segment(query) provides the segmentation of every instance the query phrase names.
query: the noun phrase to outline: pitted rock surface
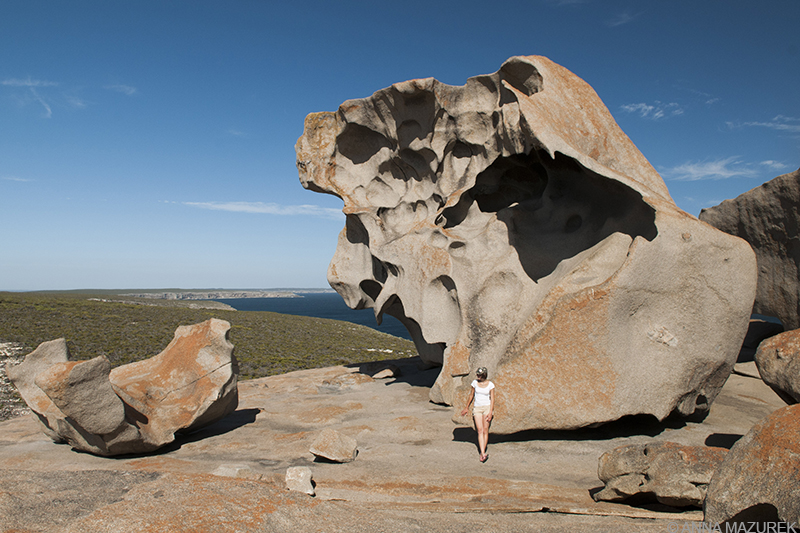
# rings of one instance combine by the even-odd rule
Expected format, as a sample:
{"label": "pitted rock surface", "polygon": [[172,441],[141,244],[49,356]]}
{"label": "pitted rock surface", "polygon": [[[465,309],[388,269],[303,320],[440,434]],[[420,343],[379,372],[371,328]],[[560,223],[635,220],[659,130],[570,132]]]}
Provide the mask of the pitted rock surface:
{"label": "pitted rock surface", "polygon": [[44,432],[56,442],[67,442],[76,449],[104,456],[148,452],[174,441],[176,432],[193,430],[217,421],[236,409],[238,401],[237,388],[238,369],[228,337],[229,323],[221,320],[211,319],[198,325],[178,327],[172,341],[162,353],[149,359],[112,369],[104,355],[88,361],[68,361],[67,345],[64,339],[45,342],[27,356],[20,365],[6,367],[7,374],[40,423]]}
{"label": "pitted rock surface", "polygon": [[675,410],[684,415],[706,410],[731,372],[746,332],[756,284],[755,256],[746,243],[698,221],[676,207],[659,175],[623,133],[591,87],[569,71],[541,56],[509,58],[497,73],[470,78],[464,86],[449,86],[429,78],[398,83],[367,98],[344,102],[337,112],[309,114],[296,148],[301,184],[312,191],[334,194],[343,200],[346,223],[328,271],[328,280],[351,308],[373,308],[378,319],[386,312],[406,325],[424,361],[444,365],[429,396],[434,402],[457,406],[455,422],[470,423],[460,414],[477,367],[485,366],[498,389],[492,431],[503,433],[539,428],[577,428],[646,412],[662,419]]}

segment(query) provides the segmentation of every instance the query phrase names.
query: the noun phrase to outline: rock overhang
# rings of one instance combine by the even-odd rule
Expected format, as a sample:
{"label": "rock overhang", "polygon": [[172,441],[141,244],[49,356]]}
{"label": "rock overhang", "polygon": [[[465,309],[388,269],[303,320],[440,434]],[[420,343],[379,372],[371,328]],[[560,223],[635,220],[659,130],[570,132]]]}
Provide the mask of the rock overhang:
{"label": "rock overhang", "polygon": [[[351,308],[369,308],[395,316],[407,326],[423,358],[444,368],[430,395],[434,401],[457,405],[463,399],[472,369],[486,365],[499,383],[498,416],[492,429],[503,432],[542,427],[579,427],[636,413],[650,413],[662,419],[674,409],[685,414],[706,408],[729,373],[745,330],[754,284],[753,254],[738,241],[723,236],[676,208],[660,176],[619,128],[594,91],[574,74],[540,56],[510,58],[496,74],[470,78],[463,87],[448,86],[431,78],[398,83],[367,98],[344,102],[336,113],[312,113],[296,146],[301,183],[308,189],[341,197],[347,221],[328,272],[328,280]],[[726,332],[709,335],[710,324],[697,326],[705,312]],[[543,406],[560,399],[564,412]],[[672,372],[666,359],[681,369]],[[666,385],[669,393],[653,393]]]}

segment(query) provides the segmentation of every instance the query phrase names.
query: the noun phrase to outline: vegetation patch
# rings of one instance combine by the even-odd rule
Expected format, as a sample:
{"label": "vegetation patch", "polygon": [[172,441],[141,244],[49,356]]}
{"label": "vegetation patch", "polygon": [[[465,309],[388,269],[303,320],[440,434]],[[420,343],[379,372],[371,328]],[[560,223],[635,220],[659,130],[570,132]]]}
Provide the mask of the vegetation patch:
{"label": "vegetation patch", "polygon": [[359,325],[333,320],[258,311],[233,311],[222,309],[196,309],[170,301],[168,305],[145,305],[108,301],[108,293],[100,300],[97,293],[18,293],[0,292],[0,342],[20,343],[27,354],[43,342],[59,338],[67,339],[71,360],[83,360],[105,355],[116,366],[148,358],[160,353],[172,339],[177,326],[202,322],[210,318],[222,319],[231,323],[230,339],[235,346],[235,354],[239,363],[241,379],[252,379],[296,370],[415,356],[416,351],[412,342]]}

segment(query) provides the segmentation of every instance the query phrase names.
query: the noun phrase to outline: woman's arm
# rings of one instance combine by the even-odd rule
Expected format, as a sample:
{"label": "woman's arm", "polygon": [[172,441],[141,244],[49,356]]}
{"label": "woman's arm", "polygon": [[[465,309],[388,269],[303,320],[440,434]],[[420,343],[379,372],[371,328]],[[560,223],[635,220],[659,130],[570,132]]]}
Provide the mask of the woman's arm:
{"label": "woman's arm", "polygon": [[465,416],[468,412],[469,406],[472,403],[475,391],[474,388],[471,387],[469,396],[468,401],[466,405],[461,414],[461,416]]}
{"label": "woman's arm", "polygon": [[493,416],[493,411],[495,400],[495,391],[493,387],[490,391],[490,404],[489,411],[486,418],[487,422],[492,420]]}

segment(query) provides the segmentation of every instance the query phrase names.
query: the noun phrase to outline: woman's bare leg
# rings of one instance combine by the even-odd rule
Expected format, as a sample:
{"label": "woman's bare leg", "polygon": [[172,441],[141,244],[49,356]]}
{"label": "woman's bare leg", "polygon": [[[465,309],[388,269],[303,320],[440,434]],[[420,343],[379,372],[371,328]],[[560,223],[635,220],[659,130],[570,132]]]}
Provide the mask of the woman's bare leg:
{"label": "woman's bare leg", "polygon": [[485,454],[488,441],[488,425],[483,414],[479,414],[475,416],[474,415],[474,419],[478,436],[479,451],[482,459]]}

